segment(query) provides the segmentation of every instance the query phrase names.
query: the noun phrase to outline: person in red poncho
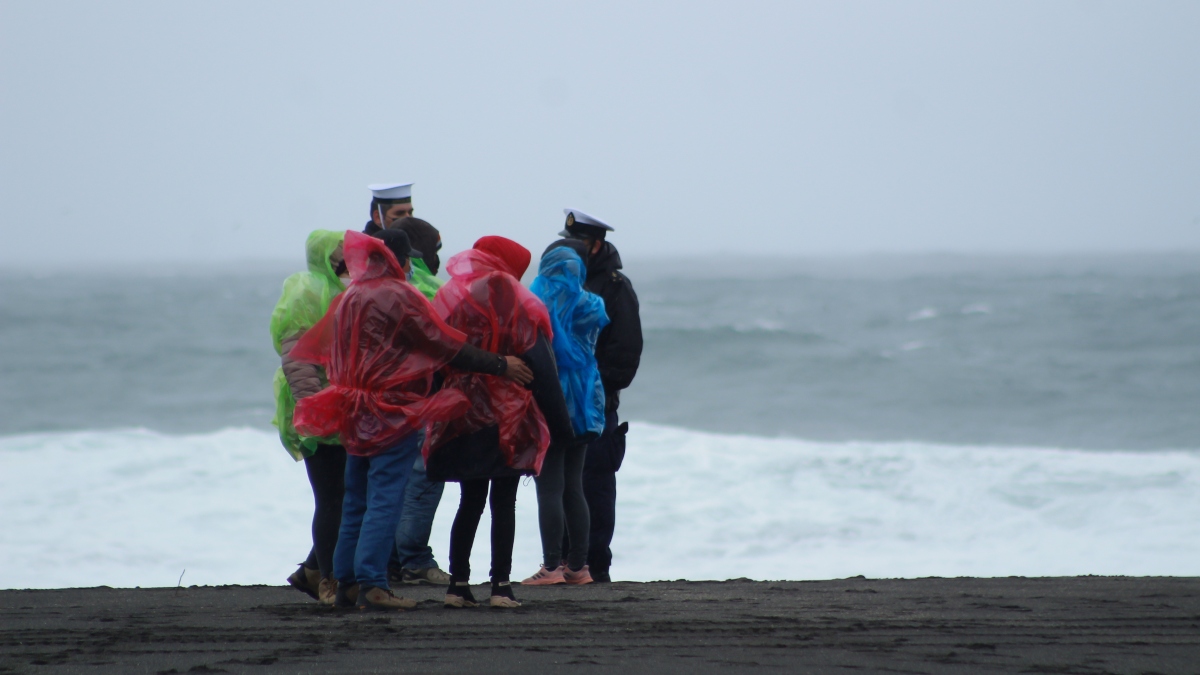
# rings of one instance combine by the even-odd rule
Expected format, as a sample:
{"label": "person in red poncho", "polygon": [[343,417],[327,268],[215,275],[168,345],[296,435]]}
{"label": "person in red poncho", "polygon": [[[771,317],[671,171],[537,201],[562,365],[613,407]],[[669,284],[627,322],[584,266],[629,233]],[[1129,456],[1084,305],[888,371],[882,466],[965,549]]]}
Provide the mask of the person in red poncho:
{"label": "person in red poncho", "polygon": [[551,322],[543,303],[519,282],[531,259],[530,252],[512,240],[492,236],[479,239],[472,248],[451,258],[445,267],[451,278],[436,294],[433,306],[448,325],[465,333],[470,344],[502,355],[523,357],[535,375],[530,389],[498,377],[465,372],[451,364],[447,370],[442,392],[456,392],[470,401],[470,407],[458,417],[432,423],[424,452],[429,479],[461,482],[461,502],[451,530],[450,557],[451,584],[444,603],[449,607],[471,607],[477,604],[469,589],[470,553],[490,487],[492,523],[491,607],[519,607],[509,583],[515,527],[515,498],[521,475],[538,475],[550,444],[576,444],[554,361]]}
{"label": "person in red poncho", "polygon": [[293,359],[324,366],[330,386],[298,402],[294,416],[295,429],[304,436],[340,436],[347,453],[342,521],[334,557],[334,574],[338,581],[337,606],[381,610],[397,610],[416,606],[414,601],[396,597],[388,587],[387,565],[403,503],[405,487],[418,450],[421,429],[431,422],[452,420],[469,410],[472,402],[460,391],[446,388],[431,395],[434,373],[447,365],[526,383],[534,376],[521,359],[486,352],[466,343],[465,335],[444,323],[420,293],[406,281],[410,256],[418,255],[402,231],[385,230],[372,237],[351,231],[345,234],[344,255],[353,282],[331,305],[324,317],[301,337],[290,353]]}

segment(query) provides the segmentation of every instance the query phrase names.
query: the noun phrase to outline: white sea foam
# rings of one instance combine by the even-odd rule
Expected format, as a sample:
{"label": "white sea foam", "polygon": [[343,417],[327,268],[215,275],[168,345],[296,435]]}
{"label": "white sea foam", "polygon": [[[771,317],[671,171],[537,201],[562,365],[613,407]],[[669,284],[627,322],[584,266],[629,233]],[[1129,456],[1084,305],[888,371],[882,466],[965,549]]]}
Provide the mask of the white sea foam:
{"label": "white sea foam", "polygon": [[926,307],[910,314],[906,319],[911,322],[927,320],[939,317],[939,313],[937,309],[932,307]]}
{"label": "white sea foam", "polygon": [[[1142,575],[1200,575],[1200,452],[1093,452],[1034,448],[937,446],[915,443],[828,443],[720,435],[635,422],[630,432],[626,462],[620,474],[615,577],[638,580],[734,577],[812,579],[865,575],[875,577],[1115,574]],[[232,429],[204,435],[172,436],[139,430],[0,437],[0,509],[6,516],[0,532],[0,587],[173,586],[185,568],[182,584],[279,583],[308,551],[311,496],[302,465],[290,462],[271,433],[252,429]],[[534,572],[540,559],[534,487],[526,483],[519,494],[514,578]],[[458,490],[449,485],[434,528],[433,547],[443,565]],[[488,518],[484,515],[473,558],[476,580],[483,581],[488,567]]]}

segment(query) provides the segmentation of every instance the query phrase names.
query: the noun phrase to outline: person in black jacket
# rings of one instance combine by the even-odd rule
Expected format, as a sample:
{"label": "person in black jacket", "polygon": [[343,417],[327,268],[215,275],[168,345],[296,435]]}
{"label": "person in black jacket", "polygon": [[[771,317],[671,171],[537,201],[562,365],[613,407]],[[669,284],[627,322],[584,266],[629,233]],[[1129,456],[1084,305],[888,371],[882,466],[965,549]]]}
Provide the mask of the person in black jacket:
{"label": "person in black jacket", "polygon": [[[596,347],[596,357],[606,397],[606,424],[603,434],[589,444],[585,458],[583,484],[590,515],[590,539],[588,549],[588,565],[593,582],[609,582],[612,553],[610,547],[615,527],[616,475],[624,458],[628,423],[617,423],[620,391],[630,386],[637,372],[643,346],[639,302],[631,282],[621,271],[622,263],[616,247],[605,238],[614,229],[600,219],[575,209],[565,209],[566,225],[560,236],[583,241],[588,254],[584,262],[587,267],[586,289],[603,298],[610,323],[600,333]],[[562,550],[570,550],[565,543]]]}

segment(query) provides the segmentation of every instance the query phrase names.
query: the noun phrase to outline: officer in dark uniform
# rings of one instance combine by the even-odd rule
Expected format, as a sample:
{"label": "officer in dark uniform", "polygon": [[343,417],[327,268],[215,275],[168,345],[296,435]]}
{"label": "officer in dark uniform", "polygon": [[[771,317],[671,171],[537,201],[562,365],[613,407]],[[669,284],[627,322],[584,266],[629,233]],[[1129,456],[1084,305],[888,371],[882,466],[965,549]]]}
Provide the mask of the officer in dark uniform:
{"label": "officer in dark uniform", "polygon": [[618,423],[619,392],[631,385],[637,371],[643,346],[638,299],[630,281],[621,271],[622,263],[616,247],[605,238],[614,229],[602,220],[575,209],[565,209],[566,226],[559,236],[584,241],[588,254],[585,261],[587,269],[586,289],[602,297],[610,322],[599,335],[595,353],[606,398],[606,424],[603,434],[589,444],[585,458],[583,484],[591,522],[588,563],[594,582],[609,582],[612,557],[610,546],[615,526],[616,474],[624,457],[628,422]]}

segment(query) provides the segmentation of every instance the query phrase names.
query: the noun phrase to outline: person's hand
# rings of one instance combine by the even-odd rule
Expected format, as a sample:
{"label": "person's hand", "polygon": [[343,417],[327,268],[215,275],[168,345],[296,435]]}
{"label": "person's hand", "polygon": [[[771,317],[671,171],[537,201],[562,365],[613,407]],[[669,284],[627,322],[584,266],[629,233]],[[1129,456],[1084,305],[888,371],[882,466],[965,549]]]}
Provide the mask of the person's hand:
{"label": "person's hand", "polygon": [[506,369],[505,376],[517,382],[522,385],[528,385],[534,378],[533,373],[523,360],[518,357],[512,356],[505,356],[506,364]]}

